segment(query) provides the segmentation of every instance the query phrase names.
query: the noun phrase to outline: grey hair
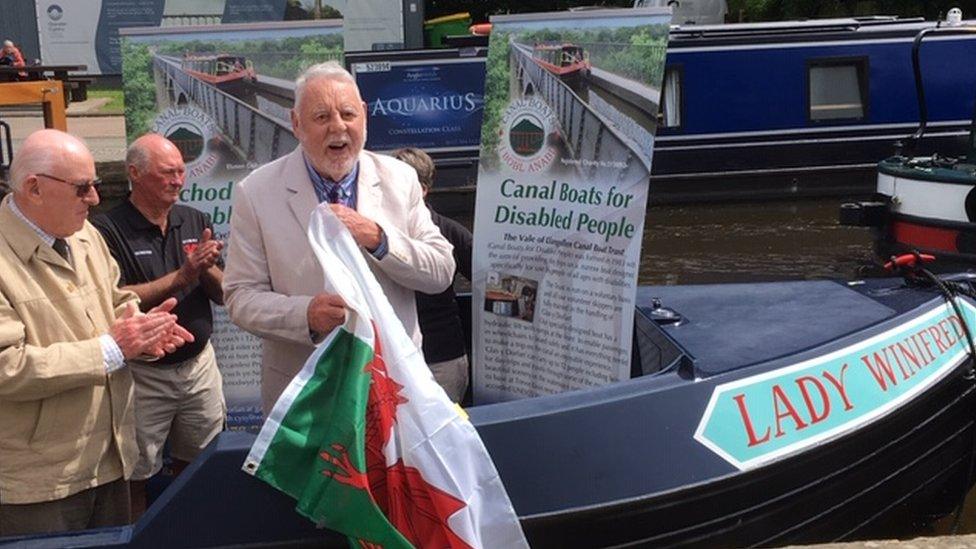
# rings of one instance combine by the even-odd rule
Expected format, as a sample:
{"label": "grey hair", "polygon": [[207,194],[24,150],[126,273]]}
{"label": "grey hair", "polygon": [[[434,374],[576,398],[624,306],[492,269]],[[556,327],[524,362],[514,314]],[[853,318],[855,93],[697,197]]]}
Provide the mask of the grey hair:
{"label": "grey hair", "polygon": [[10,40],[4,40],[3,45],[5,47],[13,47],[14,45],[14,43]]}
{"label": "grey hair", "polygon": [[151,159],[151,150],[143,145],[137,139],[129,146],[126,152],[125,162],[126,168],[133,166],[141,173],[145,171],[148,167]]}
{"label": "grey hair", "polygon": [[309,67],[302,72],[295,81],[295,98],[294,105],[297,109],[308,83],[319,78],[341,81],[351,84],[356,91],[357,95],[360,95],[359,90],[354,77],[341,65],[338,62],[330,60]]}

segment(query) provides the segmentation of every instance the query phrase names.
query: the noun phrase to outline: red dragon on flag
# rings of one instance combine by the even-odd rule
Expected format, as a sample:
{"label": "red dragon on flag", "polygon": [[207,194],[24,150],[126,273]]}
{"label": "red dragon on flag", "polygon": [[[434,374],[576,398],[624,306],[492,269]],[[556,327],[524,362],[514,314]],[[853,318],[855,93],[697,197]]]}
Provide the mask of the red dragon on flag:
{"label": "red dragon on flag", "polygon": [[[351,462],[345,447],[337,443],[319,455],[335,469],[325,469],[323,474],[356,489],[367,491],[395,528],[416,547],[434,547],[467,548],[471,547],[451,530],[447,519],[465,506],[464,502],[428,483],[418,468],[406,466],[401,458],[388,467],[383,450],[391,440],[396,420],[396,408],[409,401],[400,393],[403,386],[389,377],[377,343],[374,360],[366,368],[372,379],[366,409],[366,473],[359,472]],[[366,540],[360,540],[362,547],[375,547]]]}

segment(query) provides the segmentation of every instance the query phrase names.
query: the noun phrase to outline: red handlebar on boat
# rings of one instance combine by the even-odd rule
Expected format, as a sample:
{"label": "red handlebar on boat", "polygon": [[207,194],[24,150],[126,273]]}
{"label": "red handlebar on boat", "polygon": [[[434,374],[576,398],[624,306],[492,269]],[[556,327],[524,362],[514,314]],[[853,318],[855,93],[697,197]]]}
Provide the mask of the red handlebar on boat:
{"label": "red handlebar on boat", "polygon": [[884,264],[884,268],[888,271],[892,271],[898,268],[907,267],[913,267],[920,263],[929,263],[935,261],[935,256],[928,254],[922,254],[915,252],[917,253],[908,253],[897,256],[893,256],[891,260]]}

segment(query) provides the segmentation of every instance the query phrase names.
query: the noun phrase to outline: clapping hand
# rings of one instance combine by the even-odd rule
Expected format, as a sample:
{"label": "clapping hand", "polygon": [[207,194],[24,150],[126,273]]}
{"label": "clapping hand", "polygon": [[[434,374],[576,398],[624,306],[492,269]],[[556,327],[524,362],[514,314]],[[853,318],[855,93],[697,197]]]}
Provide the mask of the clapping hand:
{"label": "clapping hand", "polygon": [[110,327],[109,333],[119,347],[126,360],[144,355],[158,358],[174,351],[187,342],[191,342],[195,339],[190,332],[176,323],[177,317],[169,312],[176,306],[177,300],[172,297],[144,314],[139,314],[135,303],[131,302],[123,313]]}
{"label": "clapping hand", "polygon": [[211,229],[205,227],[194,249],[187,254],[186,261],[180,266],[180,275],[186,283],[191,283],[197,280],[203,272],[217,264],[223,244],[222,241],[213,239]]}

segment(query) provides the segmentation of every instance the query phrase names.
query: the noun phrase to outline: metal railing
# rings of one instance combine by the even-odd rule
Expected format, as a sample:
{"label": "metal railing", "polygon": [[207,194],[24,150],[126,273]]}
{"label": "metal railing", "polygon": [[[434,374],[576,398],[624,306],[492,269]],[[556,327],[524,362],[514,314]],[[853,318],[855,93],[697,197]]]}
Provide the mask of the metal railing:
{"label": "metal railing", "polygon": [[580,167],[582,172],[594,177],[599,173],[606,174],[608,168],[617,174],[617,181],[632,182],[650,176],[650,150],[642,151],[639,146],[615,129],[611,123],[593,109],[556,76],[545,70],[532,60],[532,48],[512,42],[510,50],[516,73],[531,84],[533,89],[552,109],[558,121],[562,136],[574,158],[592,161]]}
{"label": "metal railing", "polygon": [[191,101],[209,115],[221,132],[242,157],[248,161],[262,164],[273,160],[295,148],[299,144],[288,125],[272,117],[267,116],[255,108],[203,81],[184,72],[177,61],[159,56],[154,56],[154,68],[164,74],[174,88],[174,95],[177,88]]}
{"label": "metal railing", "polygon": [[589,95],[589,103],[592,108],[614,125],[617,130],[632,141],[632,148],[650,156],[654,137],[653,133],[639,124],[632,118],[618,109],[599,95],[591,91]]}

